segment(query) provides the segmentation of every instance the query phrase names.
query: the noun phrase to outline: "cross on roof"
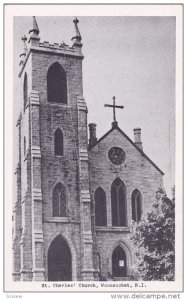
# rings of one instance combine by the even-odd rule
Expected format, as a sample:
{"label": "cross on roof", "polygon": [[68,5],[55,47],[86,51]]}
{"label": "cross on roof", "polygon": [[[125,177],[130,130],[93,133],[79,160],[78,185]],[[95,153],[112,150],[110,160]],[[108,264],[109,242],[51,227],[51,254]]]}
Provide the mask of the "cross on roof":
{"label": "cross on roof", "polygon": [[116,120],[116,114],[115,109],[118,108],[123,109],[124,107],[125,106],[120,106],[115,104],[115,99],[116,99],[114,95],[112,99],[113,99],[113,105],[107,104],[103,105],[106,107],[112,107],[113,109],[113,119],[112,126],[114,127],[118,126],[118,122]]}

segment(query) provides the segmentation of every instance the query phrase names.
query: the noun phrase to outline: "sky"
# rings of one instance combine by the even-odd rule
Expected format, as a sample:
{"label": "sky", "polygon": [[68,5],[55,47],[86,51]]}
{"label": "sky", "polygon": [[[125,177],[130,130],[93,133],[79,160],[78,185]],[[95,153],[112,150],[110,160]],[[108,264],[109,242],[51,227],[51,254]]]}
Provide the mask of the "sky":
{"label": "sky", "polygon": [[[142,127],[142,139],[144,152],[153,160],[164,173],[164,186],[169,196],[170,190],[174,183],[175,159],[175,17],[78,17],[79,21],[79,28],[81,33],[83,46],[82,50],[84,55],[83,66],[83,90],[88,109],[88,123],[93,122],[97,124],[97,137],[99,138],[111,128],[112,116],[112,110],[104,107],[105,103],[112,104],[112,97],[116,96],[116,104],[125,106],[123,110],[117,110],[116,115],[119,127],[134,141],[133,128]],[[46,41],[59,43],[63,41],[67,44],[72,45],[71,39],[74,35],[73,17],[61,17],[36,17],[40,32],[41,42]],[[23,50],[23,45],[21,38],[24,34],[28,37],[28,33],[32,26],[32,17],[14,17],[14,119],[16,119],[21,106],[21,100],[18,89],[19,55]]]}

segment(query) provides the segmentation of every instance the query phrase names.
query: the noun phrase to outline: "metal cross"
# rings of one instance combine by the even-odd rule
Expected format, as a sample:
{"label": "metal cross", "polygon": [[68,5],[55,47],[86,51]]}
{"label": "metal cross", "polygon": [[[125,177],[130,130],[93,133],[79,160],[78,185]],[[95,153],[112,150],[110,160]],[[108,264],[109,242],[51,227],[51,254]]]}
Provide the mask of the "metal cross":
{"label": "metal cross", "polygon": [[113,123],[117,123],[116,120],[116,116],[115,109],[118,108],[123,109],[124,107],[125,106],[120,106],[115,104],[115,99],[116,99],[114,95],[112,99],[113,99],[113,105],[107,104],[103,105],[106,107],[112,107],[113,109]]}

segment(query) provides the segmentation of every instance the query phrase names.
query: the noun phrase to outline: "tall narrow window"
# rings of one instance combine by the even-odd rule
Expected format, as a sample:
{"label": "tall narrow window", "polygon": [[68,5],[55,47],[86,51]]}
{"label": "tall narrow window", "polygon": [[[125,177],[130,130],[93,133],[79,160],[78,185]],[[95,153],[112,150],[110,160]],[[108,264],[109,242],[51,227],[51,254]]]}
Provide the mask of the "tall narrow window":
{"label": "tall narrow window", "polygon": [[118,178],[116,178],[112,184],[111,189],[111,199],[112,219],[112,226],[127,226],[127,218],[126,199],[126,188],[123,182]]}
{"label": "tall narrow window", "polygon": [[101,187],[98,187],[95,193],[95,225],[98,226],[106,226],[107,224],[106,204],[106,195],[104,191]]}
{"label": "tall narrow window", "polygon": [[133,191],[131,200],[132,208],[132,218],[135,222],[139,222],[141,219],[142,207],[141,209],[142,203],[141,205],[142,201],[142,197],[140,191],[136,189],[136,190]]}
{"label": "tall narrow window", "polygon": [[53,203],[53,217],[65,217],[66,215],[66,194],[64,185],[61,183],[59,183],[54,187],[52,195]]}
{"label": "tall narrow window", "polygon": [[24,102],[23,100],[24,104],[23,102],[24,110],[25,112],[25,110],[28,98],[28,82],[27,73],[25,73],[24,78],[23,93],[23,98]]}
{"label": "tall narrow window", "polygon": [[63,146],[64,148],[63,141],[63,135],[62,131],[58,128],[55,132],[54,139],[54,145],[55,151],[55,155],[62,156],[63,156]]}
{"label": "tall narrow window", "polygon": [[47,78],[47,90],[48,102],[55,103],[60,103],[67,104],[67,84],[66,75],[64,70],[58,63],[54,63],[49,69],[48,71]]}

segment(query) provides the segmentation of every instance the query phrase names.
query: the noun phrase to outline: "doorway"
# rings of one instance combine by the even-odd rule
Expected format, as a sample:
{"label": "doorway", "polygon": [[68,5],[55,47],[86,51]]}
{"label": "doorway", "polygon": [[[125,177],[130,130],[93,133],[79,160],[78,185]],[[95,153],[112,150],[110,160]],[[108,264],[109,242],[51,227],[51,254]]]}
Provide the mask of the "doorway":
{"label": "doorway", "polygon": [[121,246],[117,246],[114,250],[112,256],[112,276],[115,277],[126,277],[127,275],[127,269],[126,254],[124,250],[123,250]]}
{"label": "doorway", "polygon": [[67,243],[60,234],[52,242],[49,248],[48,253],[48,280],[51,281],[71,281],[72,279],[72,258],[70,249]]}

